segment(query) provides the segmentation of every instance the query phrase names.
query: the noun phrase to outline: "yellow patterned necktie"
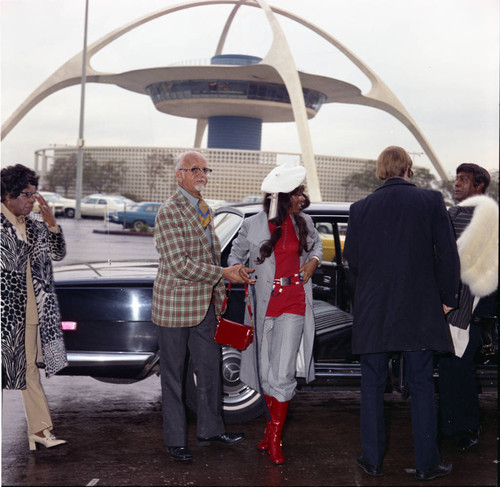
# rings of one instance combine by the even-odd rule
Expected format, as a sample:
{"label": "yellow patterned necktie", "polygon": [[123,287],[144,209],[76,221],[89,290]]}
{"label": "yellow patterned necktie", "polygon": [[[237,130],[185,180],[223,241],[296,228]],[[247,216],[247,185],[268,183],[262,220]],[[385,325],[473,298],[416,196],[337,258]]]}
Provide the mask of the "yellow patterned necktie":
{"label": "yellow patterned necktie", "polygon": [[202,199],[200,199],[198,203],[198,212],[200,215],[200,220],[204,228],[206,228],[209,223],[210,223],[211,219],[210,209],[207,203]]}

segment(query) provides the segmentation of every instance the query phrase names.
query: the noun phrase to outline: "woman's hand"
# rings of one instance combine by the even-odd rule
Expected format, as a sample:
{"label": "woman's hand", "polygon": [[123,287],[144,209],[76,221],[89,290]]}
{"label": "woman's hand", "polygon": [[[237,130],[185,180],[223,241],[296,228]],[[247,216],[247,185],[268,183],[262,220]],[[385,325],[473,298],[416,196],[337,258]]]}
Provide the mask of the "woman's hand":
{"label": "woman's hand", "polygon": [[314,272],[318,266],[318,260],[315,258],[313,258],[300,267],[299,272],[302,273],[302,280],[303,284],[307,283],[308,281],[312,276]]}
{"label": "woman's hand", "polygon": [[50,227],[57,225],[57,222],[47,201],[40,194],[36,194],[35,198],[39,205],[40,210],[40,214],[46,224]]}

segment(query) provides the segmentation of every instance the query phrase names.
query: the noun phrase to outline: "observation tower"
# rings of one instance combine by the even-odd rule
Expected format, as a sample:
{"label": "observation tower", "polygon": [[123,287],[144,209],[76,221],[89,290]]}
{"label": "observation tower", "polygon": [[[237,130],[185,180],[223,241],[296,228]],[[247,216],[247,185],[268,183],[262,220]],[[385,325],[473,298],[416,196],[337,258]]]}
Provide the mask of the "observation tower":
{"label": "observation tower", "polygon": [[[216,148],[255,150],[261,150],[262,122],[294,122],[294,117],[290,97],[285,85],[275,71],[261,65],[262,59],[258,57],[234,54],[212,56],[211,65],[167,68],[162,70],[162,75],[168,81],[156,81],[154,69],[147,73],[142,72],[136,76],[146,79],[142,83],[155,79],[153,83],[144,87],[159,111],[172,115],[208,121],[207,148]],[[316,88],[311,88],[312,80],[300,74],[305,110],[308,118],[314,117],[327,97]],[[195,146],[200,147],[200,141],[196,140]],[[127,89],[133,89],[132,85],[127,85]]]}
{"label": "observation tower", "polygon": [[[86,58],[86,82],[111,84],[135,92],[149,96],[158,110],[170,115],[197,119],[193,148],[200,148],[204,133],[208,125],[208,147],[259,150],[263,122],[295,122],[301,149],[302,160],[307,172],[308,191],[312,201],[322,201],[308,122],[325,103],[340,103],[364,105],[383,110],[395,117],[408,128],[417,140],[441,177],[446,180],[446,174],[431,146],[405,108],[384,82],[358,57],[327,32],[288,11],[268,5],[267,0],[190,0],[149,14],[109,33],[66,62],[32,93],[2,126],[2,140],[36,104],[51,94],[63,88],[81,83],[82,60]],[[90,63],[92,56],[127,32],[164,15],[183,10],[208,5],[233,5],[224,27],[210,64],[199,66],[170,66],[136,70],[119,73],[100,72],[93,69]],[[334,46],[356,66],[369,80],[372,86],[365,94],[356,86],[338,79],[298,71],[288,42],[278,20],[279,16],[290,19],[307,28]],[[223,53],[224,44],[236,13],[243,7],[261,8],[272,31],[272,43],[264,58]]]}

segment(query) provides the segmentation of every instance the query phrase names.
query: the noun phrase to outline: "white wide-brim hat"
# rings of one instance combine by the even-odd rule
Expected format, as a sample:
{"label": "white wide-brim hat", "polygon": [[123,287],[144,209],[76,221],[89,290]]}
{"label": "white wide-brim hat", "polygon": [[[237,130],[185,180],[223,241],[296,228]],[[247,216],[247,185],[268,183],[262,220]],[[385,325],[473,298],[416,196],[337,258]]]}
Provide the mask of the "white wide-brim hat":
{"label": "white wide-brim hat", "polygon": [[289,193],[302,184],[306,176],[306,171],[304,167],[299,165],[298,162],[286,162],[275,167],[266,177],[263,181],[261,187],[261,191],[268,193]]}

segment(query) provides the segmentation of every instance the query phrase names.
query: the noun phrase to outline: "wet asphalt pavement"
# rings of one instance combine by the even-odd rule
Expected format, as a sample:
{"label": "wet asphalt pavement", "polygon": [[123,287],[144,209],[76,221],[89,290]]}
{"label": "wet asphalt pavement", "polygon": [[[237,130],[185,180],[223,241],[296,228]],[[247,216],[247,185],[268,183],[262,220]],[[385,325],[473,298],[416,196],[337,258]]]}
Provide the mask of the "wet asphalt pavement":
{"label": "wet asphalt pavement", "polygon": [[63,218],[57,218],[58,222],[61,226],[65,236],[67,247],[66,257],[61,261],[53,263],[55,267],[84,262],[105,262],[109,260],[142,260],[146,259],[159,260],[152,236],[135,235],[128,232],[121,235],[112,233],[123,231],[122,225],[106,222],[101,219],[85,219],[79,220]]}
{"label": "wet asphalt pavement", "polygon": [[376,478],[368,476],[358,468],[354,460],[360,450],[359,429],[359,391],[299,391],[291,403],[283,438],[286,464],[281,466],[272,465],[267,455],[255,449],[262,436],[265,420],[263,416],[245,424],[227,426],[228,431],[240,431],[246,433],[246,441],[233,446],[213,445],[209,447],[197,447],[195,416],[189,413],[188,442],[195,459],[187,463],[170,461],[162,443],[162,422],[159,377],[153,376],[139,383],[123,385],[99,382],[89,377],[57,377],[43,380],[57,435],[69,443],[49,450],[39,445],[37,451],[29,452],[22,398],[20,391],[3,391],[2,441],[2,485],[35,486],[135,485],[300,486],[391,486],[414,485],[471,486],[498,486],[497,401],[497,392],[481,394],[484,435],[478,446],[466,454],[458,452],[450,439],[444,439],[441,446],[442,458],[453,463],[454,469],[449,476],[429,482],[418,482],[405,469],[414,467],[411,434],[410,403],[396,394],[386,394],[386,405],[390,443],[384,466],[384,476]]}
{"label": "wet asphalt pavement", "polygon": [[[228,431],[240,431],[246,433],[246,441],[231,447],[220,445],[199,448],[196,443],[196,417],[188,413],[188,442],[194,456],[193,462],[183,463],[170,461],[162,442],[162,422],[159,379],[156,375],[136,384],[116,384],[99,382],[91,378],[58,376],[50,379],[42,379],[52,414],[56,434],[69,443],[49,450],[39,445],[37,451],[29,452],[21,391],[2,391],[2,485],[31,486],[141,485],[296,486],[391,486],[414,485],[471,486],[498,486],[498,447],[497,390],[481,395],[483,438],[475,449],[465,454],[457,451],[451,439],[443,438],[441,446],[442,459],[453,462],[454,470],[449,476],[429,482],[418,483],[405,469],[414,468],[411,429],[410,403],[397,394],[386,394],[386,409],[390,442],[384,465],[384,475],[378,478],[370,477],[360,470],[355,461],[360,450],[359,427],[359,391],[314,390],[300,391],[291,403],[283,437],[286,464],[281,466],[272,465],[267,454],[257,451],[256,446],[263,434],[265,419],[261,417],[245,424],[227,426]],[[60,219],[68,244],[68,255],[59,265],[113,259],[158,258],[151,237],[95,234],[94,229],[121,229],[118,225],[107,224],[102,221]]]}

